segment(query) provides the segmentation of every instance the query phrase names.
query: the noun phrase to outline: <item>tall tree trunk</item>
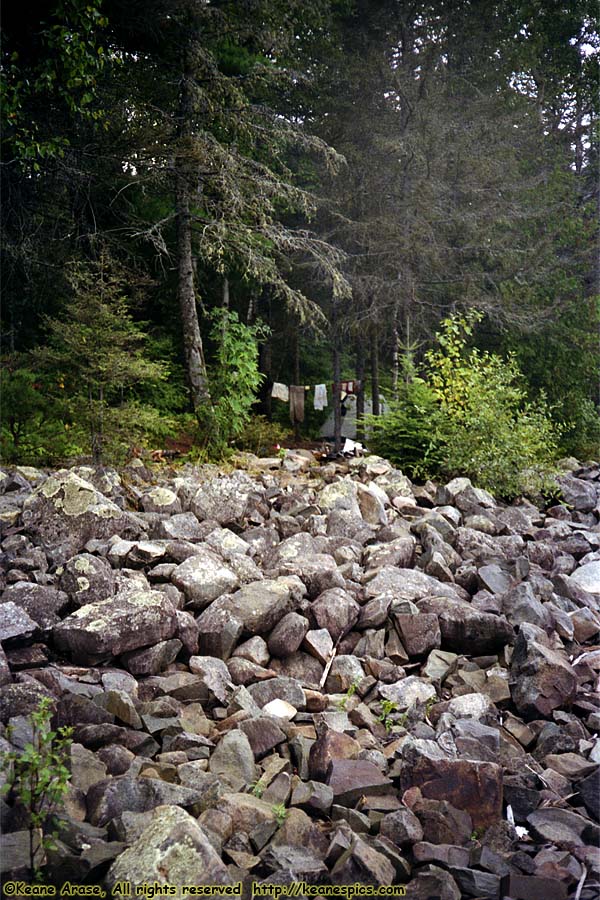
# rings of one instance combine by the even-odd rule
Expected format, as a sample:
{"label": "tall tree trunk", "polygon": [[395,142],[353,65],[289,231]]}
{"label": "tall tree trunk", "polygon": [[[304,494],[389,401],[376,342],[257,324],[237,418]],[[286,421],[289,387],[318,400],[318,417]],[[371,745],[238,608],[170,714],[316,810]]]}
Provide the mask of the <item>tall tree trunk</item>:
{"label": "tall tree trunk", "polygon": [[[413,365],[413,349],[411,345],[411,307],[407,302],[405,309],[405,364],[405,381],[407,388],[411,380]],[[413,289],[413,301],[414,299],[414,287]]]}
{"label": "tall tree trunk", "polygon": [[183,71],[180,89],[180,117],[179,140],[182,145],[175,160],[175,190],[176,232],[178,263],[178,300],[183,329],[185,364],[194,412],[203,424],[212,409],[206,366],[197,310],[194,277],[194,267],[192,243],[191,206],[192,181],[197,174],[194,165],[189,162],[188,156],[192,139],[193,101],[191,89],[192,74],[186,52],[183,61]]}
{"label": "tall tree trunk", "polygon": [[398,401],[399,367],[399,346],[400,342],[398,326],[398,305],[396,302],[394,309],[394,316],[392,336],[392,391],[394,400]]}
{"label": "tall tree trunk", "polygon": [[224,346],[227,334],[228,315],[230,308],[230,300],[229,281],[227,276],[225,275],[223,279],[222,294],[222,308],[223,312],[221,341]]}
{"label": "tall tree trunk", "polygon": [[[300,334],[298,326],[295,330],[294,339],[294,385],[300,385]],[[301,436],[300,431],[300,423],[294,421],[294,436],[297,443],[299,441]]]}
{"label": "tall tree trunk", "polygon": [[365,436],[364,427],[365,397],[365,347],[362,335],[358,335],[356,345],[356,374],[359,385],[356,396],[356,430],[357,440],[364,441]]}
{"label": "tall tree trunk", "polygon": [[371,383],[372,405],[372,411],[373,415],[380,415],[379,371],[379,354],[377,330],[374,325],[371,334]]}
{"label": "tall tree trunk", "polygon": [[341,429],[342,425],[341,408],[341,389],[340,380],[341,374],[338,330],[337,323],[337,304],[334,299],[332,314],[332,329],[333,333],[332,348],[333,376],[333,395],[334,417],[334,449],[336,453],[340,451],[341,447]]}

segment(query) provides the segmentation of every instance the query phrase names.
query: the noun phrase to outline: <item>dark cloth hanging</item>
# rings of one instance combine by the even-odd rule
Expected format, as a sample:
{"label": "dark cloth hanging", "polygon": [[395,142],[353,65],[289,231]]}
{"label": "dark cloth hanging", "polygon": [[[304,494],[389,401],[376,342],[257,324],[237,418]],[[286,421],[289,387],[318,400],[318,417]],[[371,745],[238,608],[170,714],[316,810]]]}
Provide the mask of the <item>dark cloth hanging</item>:
{"label": "dark cloth hanging", "polygon": [[300,386],[292,385],[289,388],[290,416],[292,424],[301,423],[304,421],[305,391],[305,385]]}

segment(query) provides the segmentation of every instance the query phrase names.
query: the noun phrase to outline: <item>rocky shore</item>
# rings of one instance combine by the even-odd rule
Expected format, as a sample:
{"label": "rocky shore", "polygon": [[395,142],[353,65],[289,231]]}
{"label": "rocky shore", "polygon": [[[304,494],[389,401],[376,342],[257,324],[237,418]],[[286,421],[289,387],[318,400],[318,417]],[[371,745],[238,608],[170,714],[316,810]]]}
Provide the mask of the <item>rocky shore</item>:
{"label": "rocky shore", "polygon": [[[255,885],[404,885],[411,900],[557,900],[597,898],[600,884],[600,467],[591,465],[560,475],[561,498],[542,510],[526,500],[505,506],[461,477],[445,485],[416,486],[384,460],[370,457],[318,466],[308,451],[289,451],[284,461],[247,457],[244,468],[224,475],[212,467],[172,470],[136,462],[121,471],[81,467],[49,473],[23,468],[0,472],[0,751],[24,748],[31,735],[29,716],[44,695],[52,700],[54,726],[73,726],[69,786],[56,845],[45,853],[45,882],[99,885],[121,898],[124,885],[238,885],[246,897]],[[0,801],[3,879],[27,879],[28,840],[22,812],[9,796]]]}

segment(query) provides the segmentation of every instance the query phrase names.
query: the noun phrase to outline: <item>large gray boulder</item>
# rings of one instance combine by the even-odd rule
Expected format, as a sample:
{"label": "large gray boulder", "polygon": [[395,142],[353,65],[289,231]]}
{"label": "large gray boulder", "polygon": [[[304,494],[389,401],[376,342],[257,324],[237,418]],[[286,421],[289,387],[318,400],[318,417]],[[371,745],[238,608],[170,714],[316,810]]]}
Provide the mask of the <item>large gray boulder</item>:
{"label": "large gray boulder", "polygon": [[51,587],[23,581],[8,586],[2,595],[0,606],[0,618],[3,613],[3,604],[10,602],[18,606],[23,610],[43,629],[50,628],[60,621],[60,614],[68,604],[68,595]]}
{"label": "large gray boulder", "polygon": [[600,595],[600,561],[586,563],[579,568],[571,575],[567,576],[572,583],[591,594]]}
{"label": "large gray boulder", "polygon": [[239,578],[217,553],[205,546],[198,546],[198,552],[181,563],[174,571],[172,575],[172,582],[183,591],[190,606],[197,609],[203,609],[212,601],[224,594],[232,591],[239,587]]}
{"label": "large gray boulder", "polygon": [[483,612],[465,601],[438,596],[419,600],[417,605],[420,612],[437,614],[442,640],[442,648],[458,653],[477,654],[484,654],[498,651],[507,644],[512,644],[514,637],[514,629],[504,616]]}
{"label": "large gray boulder", "polygon": [[244,473],[235,471],[233,475],[214,479],[202,485],[196,493],[191,502],[191,510],[200,521],[213,520],[222,525],[239,524],[248,516],[254,506],[252,497],[260,488]]}
{"label": "large gray boulder", "polygon": [[416,601],[428,596],[437,596],[457,599],[461,596],[457,587],[440,581],[416,569],[404,568],[398,568],[394,566],[384,566],[365,586],[365,597],[370,599],[388,591],[396,599]]}
{"label": "large gray boulder", "polygon": [[86,543],[92,539],[100,540],[107,539],[114,535],[135,539],[141,535],[141,525],[135,516],[121,509],[92,485],[71,471],[60,470],[45,480],[41,486],[28,497],[24,504],[22,516],[23,524],[27,532],[47,549],[52,551],[56,562],[65,561],[74,554],[84,549]]}
{"label": "large gray boulder", "polygon": [[155,644],[174,636],[178,628],[177,611],[171,602],[163,593],[141,590],[134,590],[120,593],[116,597],[86,605],[78,610],[54,627],[52,634],[56,646],[69,654],[74,662],[82,664],[94,664],[105,659],[118,656],[122,653]]}
{"label": "large gray boulder", "polygon": [[211,619],[221,610],[226,611],[229,617],[240,622],[245,631],[251,634],[264,634],[271,631],[284,615],[296,609],[305,592],[303,583],[295,576],[285,576],[271,580],[267,579],[244,585],[232,595],[222,597],[215,601],[210,608]]}
{"label": "large gray boulder", "polygon": [[[109,888],[113,888],[119,883],[137,886],[156,883],[174,885],[179,888],[183,885],[220,885],[231,884],[233,880],[202,826],[185,811],[176,806],[159,806],[154,811],[151,822],[133,845],[122,853],[111,866],[106,880]],[[193,895],[179,890],[178,897],[185,900]],[[115,898],[126,897],[121,892],[112,890],[110,895]]]}
{"label": "large gray boulder", "polygon": [[550,718],[554,710],[569,705],[575,699],[577,688],[577,677],[565,654],[552,647],[544,631],[535,625],[523,622],[516,640],[511,665],[511,693],[513,702],[521,715],[530,719]]}
{"label": "large gray boulder", "polygon": [[88,553],[82,553],[74,556],[66,562],[60,575],[59,583],[61,590],[65,591],[79,607],[89,603],[107,599],[115,594],[115,578],[112,568],[105,558],[92,555]]}

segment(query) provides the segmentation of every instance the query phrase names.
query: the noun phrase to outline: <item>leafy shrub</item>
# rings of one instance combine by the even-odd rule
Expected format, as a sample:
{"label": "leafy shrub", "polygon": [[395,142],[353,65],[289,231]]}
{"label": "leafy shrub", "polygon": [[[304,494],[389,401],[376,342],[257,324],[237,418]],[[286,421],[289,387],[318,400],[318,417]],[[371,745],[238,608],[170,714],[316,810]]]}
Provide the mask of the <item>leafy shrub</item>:
{"label": "leafy shrub", "polygon": [[365,425],[367,430],[369,447],[375,452],[399,465],[409,477],[425,479],[439,470],[442,460],[440,454],[437,437],[440,414],[439,404],[431,387],[422,379],[415,376],[401,387],[399,400],[390,402],[388,411],[382,416],[365,415]]}
{"label": "leafy shrub", "polygon": [[261,323],[250,325],[240,322],[237,313],[219,308],[211,313],[212,327],[210,336],[216,347],[214,362],[209,371],[210,390],[213,403],[212,409],[207,414],[207,419],[212,425],[212,432],[208,437],[207,443],[213,452],[219,454],[227,447],[231,440],[241,435],[251,418],[251,410],[256,398],[256,394],[264,377],[259,370],[259,360],[258,341],[268,333],[268,329]]}
{"label": "leafy shrub", "polygon": [[574,456],[581,460],[594,459],[600,459],[600,416],[596,407],[592,400],[578,396],[567,398],[564,404],[565,410],[562,435],[560,445],[561,452],[566,455]]}
{"label": "leafy shrub", "polygon": [[130,277],[103,252],[97,260],[84,263],[74,262],[68,266],[67,277],[72,293],[65,305],[60,319],[48,319],[49,343],[38,355],[40,364],[48,371],[55,373],[63,392],[67,418],[83,433],[87,432],[90,449],[96,462],[108,458],[118,461],[120,454],[114,448],[123,446],[123,436],[130,431],[129,446],[139,434],[142,415],[157,421],[159,413],[139,401],[136,392],[141,385],[153,385],[166,378],[167,370],[164,364],[149,360],[145,353],[146,336],[140,324],[133,321],[126,293]]}
{"label": "leafy shrub", "polygon": [[404,390],[404,398],[380,419],[370,417],[371,447],[417,477],[466,475],[476,484],[508,500],[522,493],[535,493],[548,488],[558,447],[558,437],[543,395],[534,402],[528,399],[523,378],[513,357],[504,358],[468,347],[467,342],[480,315],[473,312],[465,316],[455,316],[443,321],[437,337],[437,346],[427,354],[427,378],[414,377]]}
{"label": "leafy shrub", "polygon": [[86,438],[65,419],[65,403],[60,394],[65,392],[62,380],[29,367],[30,360],[24,355],[13,355],[2,359],[0,382],[0,391],[2,414],[0,438],[1,456],[3,461],[35,465],[51,464],[55,460],[83,454]]}
{"label": "leafy shrub", "polygon": [[289,432],[279,424],[268,420],[264,415],[254,415],[248,421],[235,441],[237,448],[251,452],[258,456],[273,456],[276,452],[274,448],[278,445],[284,445],[289,437]]}
{"label": "leafy shrub", "polygon": [[67,792],[71,775],[67,766],[73,728],[62,727],[55,732],[51,728],[51,700],[42,697],[37,708],[29,717],[32,730],[32,740],[25,745],[23,750],[0,753],[0,760],[7,776],[1,792],[10,797],[23,809],[29,834],[30,869],[33,875],[38,875],[45,850],[54,848],[58,825],[56,814],[58,806]]}

